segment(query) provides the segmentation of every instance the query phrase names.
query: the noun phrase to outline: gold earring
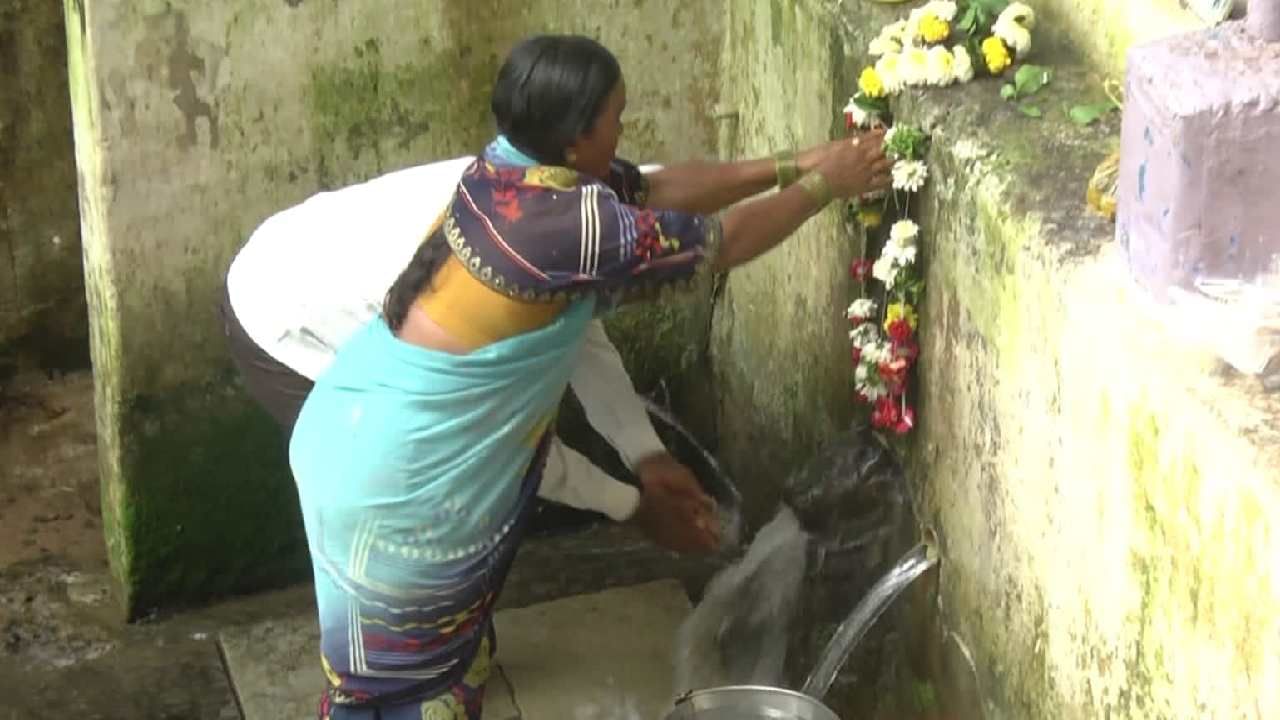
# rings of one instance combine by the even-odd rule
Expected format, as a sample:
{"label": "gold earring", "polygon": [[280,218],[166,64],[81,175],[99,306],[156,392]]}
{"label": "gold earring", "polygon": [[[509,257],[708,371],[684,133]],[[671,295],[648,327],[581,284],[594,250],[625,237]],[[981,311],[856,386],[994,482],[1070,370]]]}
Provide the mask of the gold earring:
{"label": "gold earring", "polygon": [[572,150],[568,150],[566,153],[566,160],[567,164],[572,165],[577,162],[577,157],[576,153]]}

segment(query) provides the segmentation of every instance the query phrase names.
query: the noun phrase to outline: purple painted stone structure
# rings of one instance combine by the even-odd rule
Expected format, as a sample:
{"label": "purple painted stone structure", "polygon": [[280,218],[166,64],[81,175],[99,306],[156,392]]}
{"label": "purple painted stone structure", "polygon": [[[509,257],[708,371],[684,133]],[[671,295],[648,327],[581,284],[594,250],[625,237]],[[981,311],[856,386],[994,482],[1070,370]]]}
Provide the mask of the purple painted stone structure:
{"label": "purple painted stone structure", "polygon": [[1157,301],[1168,302],[1175,289],[1204,292],[1206,287],[1270,288],[1280,275],[1280,0],[1251,0],[1246,20],[1138,46],[1129,52],[1118,194],[1117,239],[1126,250],[1132,275]]}

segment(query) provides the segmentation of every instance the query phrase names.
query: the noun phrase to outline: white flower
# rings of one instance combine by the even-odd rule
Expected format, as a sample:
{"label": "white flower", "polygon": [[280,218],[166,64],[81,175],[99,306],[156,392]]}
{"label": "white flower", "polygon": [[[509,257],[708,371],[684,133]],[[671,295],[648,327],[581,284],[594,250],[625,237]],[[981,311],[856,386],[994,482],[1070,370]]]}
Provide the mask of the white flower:
{"label": "white flower", "polygon": [[1015,23],[1029,30],[1035,29],[1036,23],[1036,18],[1034,10],[1029,6],[1020,2],[1014,2],[1007,6],[998,18],[997,22],[1003,21]]}
{"label": "white flower", "polygon": [[886,92],[891,95],[900,92],[905,86],[901,68],[902,64],[902,55],[898,53],[890,53],[881,57],[875,64],[875,69],[885,87]]}
{"label": "white flower", "polygon": [[910,192],[917,192],[926,182],[928,175],[928,168],[924,162],[916,160],[904,160],[896,163],[893,168],[892,173],[893,186],[895,190],[900,190]]}
{"label": "white flower", "polygon": [[877,304],[873,299],[861,298],[854,301],[848,308],[847,315],[850,320],[862,319],[863,320],[871,318],[877,313]]}
{"label": "white flower", "polygon": [[895,263],[901,267],[907,267],[913,265],[916,260],[918,251],[914,244],[910,246],[897,246],[894,259]]}
{"label": "white flower", "polygon": [[1031,31],[1035,26],[1035,14],[1031,7],[1019,2],[1015,2],[1006,7],[993,26],[992,31],[994,35],[998,37],[1020,57],[1024,56],[1031,49],[1032,39]]}
{"label": "white flower", "polygon": [[924,13],[931,13],[944,21],[951,22],[956,16],[958,9],[957,3],[950,0],[933,0],[924,5],[921,9]]}
{"label": "white flower", "polygon": [[868,401],[874,403],[887,394],[887,388],[878,383],[875,384],[868,384],[857,389],[866,397]]}
{"label": "white flower", "polygon": [[955,80],[955,59],[951,52],[945,46],[937,46],[928,50],[928,84],[935,86],[946,86],[952,84]]}
{"label": "white flower", "polygon": [[924,85],[928,81],[929,63],[927,50],[921,47],[910,47],[902,55],[902,64],[901,75],[906,85],[913,86]]}
{"label": "white flower", "polygon": [[899,267],[894,261],[894,257],[887,253],[883,253],[873,265],[872,272],[873,277],[883,283],[886,287],[891,289],[894,285],[898,275]]}
{"label": "white flower", "polygon": [[889,344],[882,342],[876,342],[863,349],[862,353],[863,359],[875,365],[893,360],[893,351]]}
{"label": "white flower", "polygon": [[853,126],[859,128],[869,128],[873,123],[873,115],[859,106],[855,100],[851,98],[849,102],[845,107],[843,111],[849,118]]}
{"label": "white flower", "polygon": [[866,348],[879,341],[880,335],[876,324],[868,322],[860,325],[849,332],[849,338],[853,346],[857,348],[861,351],[865,351]]}
{"label": "white flower", "polygon": [[898,220],[891,228],[890,233],[890,241],[891,243],[904,248],[913,246],[919,235],[919,227],[916,223],[909,219]]}
{"label": "white flower", "polygon": [[1006,22],[1002,20],[998,20],[992,29],[993,34],[1004,42],[1006,46],[1012,48],[1019,57],[1025,56],[1031,48],[1032,38],[1030,31],[1015,22]]}
{"label": "white flower", "polygon": [[952,51],[954,63],[953,69],[956,80],[961,83],[966,83],[970,81],[974,78],[975,71],[972,59],[966,47],[962,45],[956,45]]}
{"label": "white flower", "polygon": [[857,390],[870,401],[874,402],[887,394],[887,390],[879,374],[877,366],[862,361],[855,370],[855,385]]}
{"label": "white flower", "polygon": [[901,45],[906,38],[907,22],[903,20],[898,20],[884,27],[881,32],[879,37],[887,40],[890,39],[897,41]]}
{"label": "white flower", "polygon": [[922,8],[918,8],[911,11],[906,21],[902,31],[902,43],[905,49],[916,46],[920,40],[920,25],[923,18],[923,12]]}
{"label": "white flower", "polygon": [[895,37],[889,37],[882,34],[871,41],[868,51],[871,56],[880,56],[892,53],[899,53],[902,49],[902,45],[900,40]]}

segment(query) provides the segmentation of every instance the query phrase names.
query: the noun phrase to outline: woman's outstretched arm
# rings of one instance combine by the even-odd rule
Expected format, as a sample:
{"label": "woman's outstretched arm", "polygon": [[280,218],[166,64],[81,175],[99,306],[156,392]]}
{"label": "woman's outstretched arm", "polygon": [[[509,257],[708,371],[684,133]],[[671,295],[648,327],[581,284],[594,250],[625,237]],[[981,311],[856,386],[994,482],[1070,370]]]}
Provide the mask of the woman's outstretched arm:
{"label": "woman's outstretched arm", "polygon": [[[649,208],[704,214],[713,214],[738,202],[770,189],[784,179],[779,177],[780,162],[773,158],[729,162],[694,161],[667,166],[646,175],[649,186],[647,204]],[[815,146],[798,154],[794,160],[796,178],[815,169],[824,158],[848,140],[837,140]],[[783,162],[783,174],[787,173]]]}
{"label": "woman's outstretched arm", "polygon": [[832,198],[849,198],[890,187],[892,163],[883,153],[883,131],[874,131],[852,141],[842,139],[811,173],[822,178],[824,182],[812,185],[803,180],[779,193],[740,204],[727,211],[722,220],[722,244],[715,258],[714,270],[722,272],[750,261],[781,243]]}

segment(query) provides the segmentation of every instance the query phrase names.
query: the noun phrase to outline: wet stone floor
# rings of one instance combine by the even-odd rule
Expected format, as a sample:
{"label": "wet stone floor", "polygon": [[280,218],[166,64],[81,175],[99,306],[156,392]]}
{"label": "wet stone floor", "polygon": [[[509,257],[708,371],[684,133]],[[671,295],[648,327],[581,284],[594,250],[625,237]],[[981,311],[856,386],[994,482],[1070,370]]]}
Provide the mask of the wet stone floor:
{"label": "wet stone floor", "polygon": [[[289,642],[307,644],[314,611],[309,585],[260,594],[124,625],[111,599],[101,524],[91,374],[86,371],[50,379],[42,374],[21,375],[0,385],[0,720],[71,718],[79,720],[238,720],[246,710],[230,680],[221,639],[251,636],[261,628],[297,627]],[[635,588],[667,578],[696,603],[705,584],[727,558],[682,559],[659,551],[631,530],[610,523],[576,524],[573,531],[543,532],[522,549],[504,593],[501,611],[530,607],[559,598],[590,595],[611,588]],[[981,717],[981,712],[942,710],[938,695],[959,696],[956,690],[924,680],[949,664],[934,621],[935,578],[928,576],[887,613],[846,667],[827,701],[846,718],[929,720]],[[869,564],[852,573],[820,572],[807,579],[793,652],[794,661],[803,664],[820,649],[845,611],[877,576]],[[643,671],[668,672],[651,648]],[[645,654],[622,647],[616,650],[623,666]],[[573,657],[572,644],[551,640],[550,645],[564,645],[566,657]],[[538,673],[555,673],[554,661],[538,667]],[[293,675],[306,683],[304,666]],[[592,601],[581,597],[557,604]],[[527,692],[516,686],[513,697]],[[305,698],[290,707],[306,706]]]}

